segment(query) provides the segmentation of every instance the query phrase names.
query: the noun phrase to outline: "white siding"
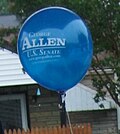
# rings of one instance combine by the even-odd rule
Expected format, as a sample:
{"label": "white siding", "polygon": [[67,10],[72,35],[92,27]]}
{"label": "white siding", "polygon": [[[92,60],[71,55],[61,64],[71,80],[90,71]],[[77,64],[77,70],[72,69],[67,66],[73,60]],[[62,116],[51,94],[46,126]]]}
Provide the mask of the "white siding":
{"label": "white siding", "polygon": [[31,79],[28,75],[23,73],[22,68],[22,66],[19,60],[19,58],[17,54],[13,53],[12,52],[5,49],[1,49],[0,47],[0,87],[5,86],[19,85],[30,84],[35,84],[36,82]]}
{"label": "white siding", "polygon": [[[97,103],[95,103],[94,99],[93,99],[96,93],[97,92],[79,83],[78,85],[77,83],[77,85],[66,92],[66,110],[69,111],[81,111],[92,110],[96,110],[101,109]],[[107,100],[102,102],[105,108],[105,109],[109,109],[115,107],[115,104],[112,99],[108,98],[105,99]]]}

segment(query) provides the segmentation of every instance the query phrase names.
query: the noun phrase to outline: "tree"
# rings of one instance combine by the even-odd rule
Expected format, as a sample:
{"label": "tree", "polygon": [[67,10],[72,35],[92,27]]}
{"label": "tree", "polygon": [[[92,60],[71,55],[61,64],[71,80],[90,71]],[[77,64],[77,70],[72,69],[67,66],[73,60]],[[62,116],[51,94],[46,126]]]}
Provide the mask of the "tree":
{"label": "tree", "polygon": [[[95,101],[98,102],[101,100],[104,100],[105,98],[106,93],[109,92],[110,95],[115,102],[120,106],[120,15],[119,17],[120,11],[120,4],[118,1],[108,0],[98,0],[95,5],[95,0],[94,3],[94,10],[91,5],[91,10],[88,20],[88,23],[91,29],[93,35],[94,47],[94,54],[92,67],[95,71],[97,75],[97,77],[94,77],[93,80],[93,84],[97,89],[98,92],[95,97]],[[107,70],[110,69],[112,76],[108,74],[106,70]],[[104,86],[107,90],[103,90]],[[114,76],[117,76],[115,80],[114,77]],[[88,6],[89,8],[90,6],[90,5]],[[101,71],[102,73],[99,72]]]}
{"label": "tree", "polygon": [[[120,2],[117,0],[90,0],[92,1],[84,0],[48,0],[29,0],[24,0],[24,2],[21,0],[11,0],[11,3],[13,3],[11,7],[11,11],[16,14],[22,19],[24,20],[26,18],[35,11],[44,7],[53,6],[61,6],[66,7],[74,11],[80,15],[85,21],[89,27],[92,34],[94,47],[94,55],[92,64],[92,68],[95,72],[97,75],[93,76],[93,84],[97,89],[98,92],[95,97],[95,101],[98,102],[102,99],[102,100],[105,99],[105,96],[108,91],[110,95],[115,102],[120,106],[120,14]],[[109,75],[106,70],[110,68],[112,75]],[[107,90],[103,90],[104,86]],[[117,76],[114,80],[114,75]]]}

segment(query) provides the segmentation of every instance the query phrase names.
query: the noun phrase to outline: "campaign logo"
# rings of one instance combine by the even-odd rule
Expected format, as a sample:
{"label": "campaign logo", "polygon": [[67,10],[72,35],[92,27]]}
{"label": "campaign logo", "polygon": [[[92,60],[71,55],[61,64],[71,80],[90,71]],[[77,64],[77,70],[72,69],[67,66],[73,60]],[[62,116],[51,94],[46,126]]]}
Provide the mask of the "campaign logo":
{"label": "campaign logo", "polygon": [[42,33],[43,32],[39,32],[33,33],[35,32],[31,32],[29,33],[25,36],[24,37],[22,41],[22,50],[23,54],[25,54],[28,59],[33,62],[33,61],[37,61],[39,58],[42,63],[43,61],[43,60],[40,59],[44,59],[44,62],[47,61],[49,61],[51,59],[56,59],[61,57],[62,50],[66,48],[66,40],[65,38],[55,37],[51,37],[51,33],[50,32],[46,32]]}

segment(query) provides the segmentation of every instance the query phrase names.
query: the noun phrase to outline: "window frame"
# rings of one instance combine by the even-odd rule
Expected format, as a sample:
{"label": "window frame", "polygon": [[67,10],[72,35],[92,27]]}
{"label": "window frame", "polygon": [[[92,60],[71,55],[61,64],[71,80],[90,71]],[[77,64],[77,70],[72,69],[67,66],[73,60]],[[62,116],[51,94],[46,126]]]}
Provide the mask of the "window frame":
{"label": "window frame", "polygon": [[0,101],[4,101],[15,100],[20,100],[20,105],[21,103],[20,107],[21,105],[21,116],[22,120],[21,118],[22,122],[22,128],[26,130],[28,129],[28,125],[27,114],[26,98],[25,94],[10,94],[8,95],[0,95]]}

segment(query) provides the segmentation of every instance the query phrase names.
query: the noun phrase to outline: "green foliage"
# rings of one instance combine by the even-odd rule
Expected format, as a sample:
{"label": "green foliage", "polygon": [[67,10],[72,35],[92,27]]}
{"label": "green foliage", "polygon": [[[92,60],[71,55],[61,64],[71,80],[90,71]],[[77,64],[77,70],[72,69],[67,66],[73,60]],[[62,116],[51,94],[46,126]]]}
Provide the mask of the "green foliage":
{"label": "green foliage", "polygon": [[59,6],[57,5],[61,6],[65,6],[63,5],[68,2],[67,1],[65,2],[65,0],[24,0],[24,2],[21,0],[12,0],[10,1],[14,3],[15,4],[11,7],[11,11],[16,14],[23,19],[24,19],[26,18],[34,12],[42,8],[52,6]]}
{"label": "green foliage", "polygon": [[94,46],[94,52],[97,53],[104,50],[109,50],[113,52],[117,55],[118,55],[118,47],[120,43],[119,40],[120,33],[119,32],[120,27],[119,22],[120,18],[119,13],[120,15],[120,8],[119,1],[115,0],[90,0],[92,1],[84,0],[48,0],[24,0],[24,2],[21,0],[11,0],[11,2],[16,3],[11,6],[11,11],[16,14],[23,19],[25,19],[35,11],[45,7],[54,6],[61,6],[66,7],[74,11],[80,15],[86,22],[90,29],[92,33],[93,40]]}
{"label": "green foliage", "polygon": [[8,0],[0,0],[0,15],[7,14],[9,13],[9,7]]}
{"label": "green foliage", "polygon": [[[16,46],[18,31],[20,29],[16,28],[9,29],[7,28],[1,28],[0,31],[0,47],[5,48],[12,51],[16,52],[17,50]],[[5,40],[5,38],[10,38],[8,37],[12,34],[13,34],[13,38],[9,41]]]}

